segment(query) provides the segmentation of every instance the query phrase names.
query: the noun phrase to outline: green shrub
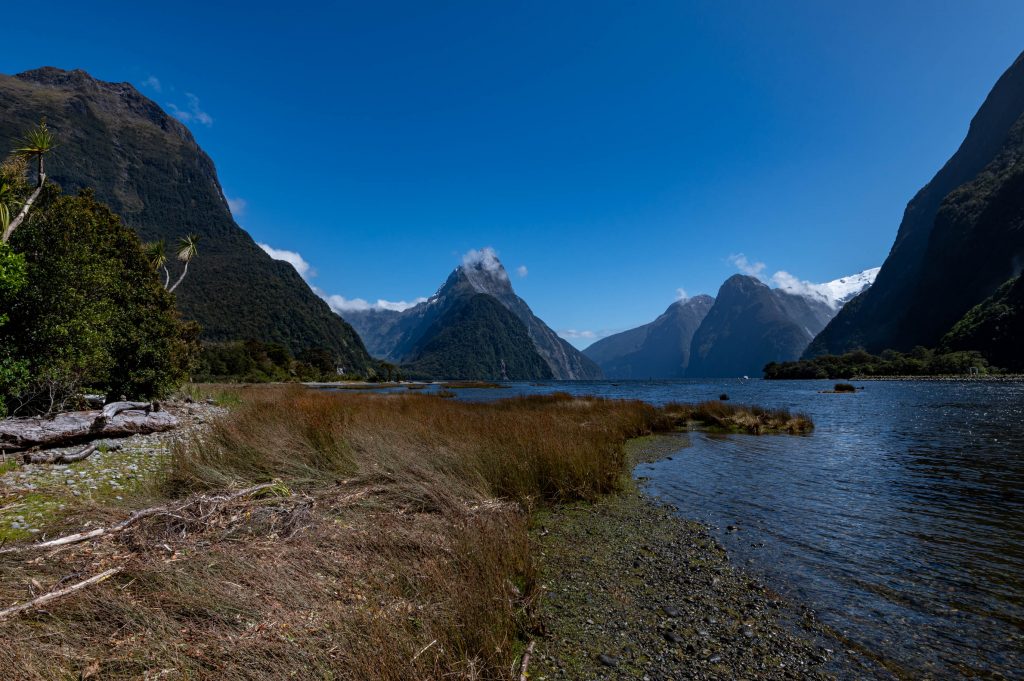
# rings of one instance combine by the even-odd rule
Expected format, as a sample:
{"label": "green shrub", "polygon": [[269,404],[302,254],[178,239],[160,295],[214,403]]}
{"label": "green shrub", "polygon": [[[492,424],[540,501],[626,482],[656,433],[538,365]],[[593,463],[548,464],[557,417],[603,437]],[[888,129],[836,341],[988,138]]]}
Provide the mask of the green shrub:
{"label": "green shrub", "polygon": [[9,381],[2,387],[7,398],[18,403],[22,411],[48,412],[69,406],[85,385],[99,387],[112,397],[148,398],[160,396],[176,388],[187,377],[194,354],[197,326],[179,321],[172,296],[161,287],[134,231],[87,190],[76,196],[61,195],[57,187],[48,184],[30,218],[12,236],[10,246],[24,258],[26,281],[9,308],[9,321],[0,331],[0,345],[28,367],[29,378],[21,382]]}

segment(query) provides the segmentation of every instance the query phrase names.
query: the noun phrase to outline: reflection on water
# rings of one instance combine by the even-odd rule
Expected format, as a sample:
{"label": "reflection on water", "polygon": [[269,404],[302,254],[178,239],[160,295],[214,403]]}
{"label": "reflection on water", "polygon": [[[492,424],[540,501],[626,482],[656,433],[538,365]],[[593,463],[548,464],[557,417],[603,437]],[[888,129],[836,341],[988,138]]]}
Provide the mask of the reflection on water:
{"label": "reflection on water", "polygon": [[713,399],[725,391],[735,401],[801,410],[815,419],[816,431],[808,437],[693,436],[691,446],[660,462],[639,467],[635,474],[649,478],[648,490],[679,507],[682,516],[703,520],[719,530],[719,537],[734,559],[761,574],[775,589],[814,608],[822,620],[856,644],[871,648],[903,667],[911,676],[940,678],[991,673],[1024,679],[1024,538],[1024,382],[867,382],[856,395],[819,394],[827,382],[754,382],[603,382],[514,384],[511,389],[459,391],[460,398],[485,400],[551,390],[645,400],[656,403]]}

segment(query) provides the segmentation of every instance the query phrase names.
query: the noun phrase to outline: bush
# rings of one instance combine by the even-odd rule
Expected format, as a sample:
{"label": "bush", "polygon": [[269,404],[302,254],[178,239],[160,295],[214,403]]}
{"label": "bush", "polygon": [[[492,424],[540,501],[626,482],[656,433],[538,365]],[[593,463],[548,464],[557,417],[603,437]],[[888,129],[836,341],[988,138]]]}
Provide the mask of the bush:
{"label": "bush", "polygon": [[10,246],[25,259],[25,284],[11,302],[8,322],[0,331],[0,345],[26,366],[30,376],[23,381],[6,380],[0,391],[23,412],[49,412],[69,406],[84,387],[101,390],[111,397],[156,398],[176,388],[187,376],[194,354],[197,326],[179,321],[172,296],[160,285],[134,231],[87,190],[76,196],[63,196],[56,187],[48,184],[30,218],[12,236]]}

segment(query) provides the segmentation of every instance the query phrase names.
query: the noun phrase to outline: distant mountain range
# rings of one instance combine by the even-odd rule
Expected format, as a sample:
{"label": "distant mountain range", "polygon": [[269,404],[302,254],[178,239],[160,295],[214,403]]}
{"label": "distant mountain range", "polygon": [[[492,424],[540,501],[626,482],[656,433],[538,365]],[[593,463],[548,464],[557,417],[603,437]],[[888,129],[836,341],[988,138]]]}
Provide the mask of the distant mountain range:
{"label": "distant mountain range", "polygon": [[[941,344],[980,351],[998,366],[1005,366],[1006,328],[1020,328],[1020,321],[1007,314],[1021,308],[1005,304],[998,315],[982,315],[990,321],[982,325],[975,307],[995,296],[1009,300],[1015,288],[1009,283],[1024,270],[1024,53],[1001,76],[977,112],[959,149],[907,206],[893,246],[872,288],[848,303],[809,346],[805,355],[838,354],[860,347],[875,353],[888,349],[907,351],[918,345],[933,348]],[[1001,319],[999,328],[989,327],[995,318]],[[1018,347],[1024,339],[1016,337]]]}
{"label": "distant mountain range", "polygon": [[326,348],[334,353],[340,365],[361,372],[372,362],[356,332],[310,289],[291,265],[271,259],[233,219],[212,162],[195,141],[186,127],[127,83],[100,82],[81,70],[68,71],[47,67],[12,76],[0,75],[0,155],[7,153],[28,128],[44,117],[57,138],[58,146],[46,163],[50,178],[71,193],[88,186],[147,241],[166,240],[170,245],[189,232],[200,234],[200,254],[176,295],[182,314],[202,324],[204,340],[257,340],[282,343],[294,353],[311,348]]}
{"label": "distant mountain range", "polygon": [[454,270],[437,293],[426,301],[403,311],[380,309],[343,311],[344,318],[358,331],[373,357],[404,365],[414,372],[438,378],[461,378],[525,380],[551,378],[567,380],[601,378],[600,368],[550,329],[513,290],[509,276],[492,250],[476,251]]}
{"label": "distant mountain range", "polygon": [[721,287],[716,298],[704,295],[676,302],[653,322],[600,340],[584,350],[584,354],[595,360],[609,378],[658,378],[760,376],[764,365],[770,362],[797,359],[816,335],[846,302],[872,285],[878,267],[822,284],[812,284],[782,277],[780,288],[771,288],[757,278],[739,274],[729,278]]}

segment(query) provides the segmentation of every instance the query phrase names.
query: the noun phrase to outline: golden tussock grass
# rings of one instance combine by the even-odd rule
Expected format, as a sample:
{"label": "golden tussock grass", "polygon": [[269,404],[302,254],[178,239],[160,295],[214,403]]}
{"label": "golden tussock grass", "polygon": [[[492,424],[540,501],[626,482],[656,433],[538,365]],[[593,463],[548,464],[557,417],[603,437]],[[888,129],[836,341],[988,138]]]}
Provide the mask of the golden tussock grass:
{"label": "golden tussock grass", "polygon": [[[318,392],[293,386],[239,388],[240,403],[202,434],[178,445],[146,503],[166,503],[169,511],[149,517],[121,533],[47,553],[0,555],[0,602],[16,603],[117,566],[123,570],[107,581],[41,609],[1,622],[0,679],[428,679],[506,679],[514,677],[523,643],[537,629],[532,606],[537,594],[527,532],[531,511],[539,505],[594,498],[619,488],[628,469],[623,444],[627,438],[703,419],[735,428],[790,421],[780,413],[703,405],[657,409],[644,403],[572,398],[563,394],[472,404],[415,393],[387,395]],[[224,491],[273,480],[280,483],[255,498],[225,499]],[[98,508],[93,521],[123,517],[123,510]],[[69,531],[81,529],[84,519],[67,519]]]}

